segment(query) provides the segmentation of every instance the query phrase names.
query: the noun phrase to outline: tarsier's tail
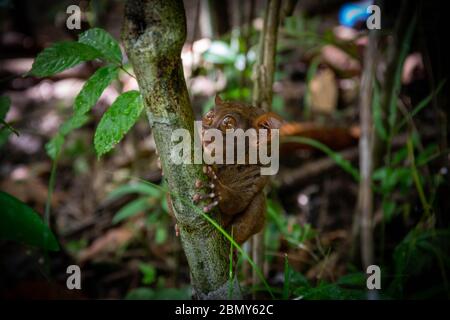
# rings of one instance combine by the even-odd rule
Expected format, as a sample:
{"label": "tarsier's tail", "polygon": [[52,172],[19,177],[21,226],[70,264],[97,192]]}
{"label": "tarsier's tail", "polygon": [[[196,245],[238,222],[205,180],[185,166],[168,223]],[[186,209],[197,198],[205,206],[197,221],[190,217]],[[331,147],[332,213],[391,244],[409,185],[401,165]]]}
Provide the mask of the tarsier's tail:
{"label": "tarsier's tail", "polygon": [[[360,133],[360,129],[358,126],[344,127],[328,127],[309,122],[302,123],[296,122],[284,123],[280,128],[280,133],[281,141],[283,141],[283,137],[304,137],[316,140],[334,150],[341,150],[356,145],[359,139]],[[313,148],[305,144],[294,142],[285,142],[283,148],[292,149],[300,149],[309,150]]]}

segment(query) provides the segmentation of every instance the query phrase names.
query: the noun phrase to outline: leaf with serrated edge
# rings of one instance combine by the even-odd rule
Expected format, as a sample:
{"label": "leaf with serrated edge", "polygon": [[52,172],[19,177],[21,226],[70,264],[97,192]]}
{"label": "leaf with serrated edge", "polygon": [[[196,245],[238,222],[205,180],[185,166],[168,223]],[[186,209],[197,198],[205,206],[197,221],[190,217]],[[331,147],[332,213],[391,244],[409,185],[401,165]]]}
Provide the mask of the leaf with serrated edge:
{"label": "leaf with serrated edge", "polygon": [[108,109],[103,116],[98,125],[95,133],[94,144],[98,157],[111,150],[123,137],[135,123],[138,119],[143,109],[143,105],[139,91],[128,91],[119,96],[115,101]]}
{"label": "leaf with serrated edge", "polygon": [[118,43],[109,33],[104,30],[100,28],[94,28],[88,30],[80,35],[78,41],[85,44],[89,45],[95,48],[102,53],[103,56],[106,60],[120,64],[122,60],[122,56],[120,48]]}
{"label": "leaf with serrated edge", "polygon": [[50,76],[75,66],[81,62],[93,60],[100,57],[101,53],[94,48],[86,44],[75,42],[70,42],[66,41],[53,44],[52,46],[45,49],[40,53],[38,55],[35,60],[29,73],[32,75],[40,77]]}

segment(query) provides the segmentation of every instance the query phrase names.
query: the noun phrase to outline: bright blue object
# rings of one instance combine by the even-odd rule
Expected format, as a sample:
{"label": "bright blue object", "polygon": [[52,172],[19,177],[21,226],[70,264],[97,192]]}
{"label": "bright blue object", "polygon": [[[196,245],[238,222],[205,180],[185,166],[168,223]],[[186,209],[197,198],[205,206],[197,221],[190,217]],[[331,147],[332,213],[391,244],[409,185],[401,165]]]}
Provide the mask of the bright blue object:
{"label": "bright blue object", "polygon": [[363,1],[365,2],[353,3],[349,3],[345,4],[340,8],[339,13],[339,20],[340,24],[349,27],[354,27],[358,23],[366,20],[370,15],[367,11],[367,7],[372,4],[372,1]]}

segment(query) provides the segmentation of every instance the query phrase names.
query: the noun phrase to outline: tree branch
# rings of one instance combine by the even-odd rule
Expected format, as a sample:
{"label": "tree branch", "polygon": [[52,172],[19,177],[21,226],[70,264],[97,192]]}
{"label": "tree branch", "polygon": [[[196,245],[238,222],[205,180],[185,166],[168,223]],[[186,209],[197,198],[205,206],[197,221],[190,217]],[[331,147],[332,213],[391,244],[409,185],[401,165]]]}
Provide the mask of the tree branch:
{"label": "tree branch", "polygon": [[[255,65],[253,76],[254,77],[253,98],[253,105],[261,108],[265,110],[270,110],[272,105],[273,83],[275,67],[275,60],[279,20],[281,4],[281,0],[268,0],[266,7],[264,21],[264,26],[260,37],[258,61]],[[264,230],[252,237],[252,252],[253,260],[260,270],[264,270]],[[260,280],[255,270],[253,270],[252,279],[254,285],[259,284]],[[256,293],[252,296],[256,299]]]}
{"label": "tree branch", "polygon": [[373,263],[374,248],[373,245],[373,230],[372,226],[373,214],[373,195],[371,182],[372,182],[373,159],[372,148],[373,141],[372,116],[372,90],[375,77],[375,70],[378,54],[378,31],[370,31],[369,36],[369,41],[364,58],[364,69],[362,77],[359,101],[361,134],[359,144],[359,164],[361,179],[359,185],[358,211],[360,219],[361,233],[361,254],[364,267],[366,268]]}
{"label": "tree branch", "polygon": [[265,13],[264,22],[264,26],[261,34],[258,60],[255,66],[254,73],[253,105],[263,108],[265,110],[271,110],[272,96],[273,92],[272,87],[274,78],[275,64],[275,59],[280,10],[281,4],[281,0],[268,0]]}

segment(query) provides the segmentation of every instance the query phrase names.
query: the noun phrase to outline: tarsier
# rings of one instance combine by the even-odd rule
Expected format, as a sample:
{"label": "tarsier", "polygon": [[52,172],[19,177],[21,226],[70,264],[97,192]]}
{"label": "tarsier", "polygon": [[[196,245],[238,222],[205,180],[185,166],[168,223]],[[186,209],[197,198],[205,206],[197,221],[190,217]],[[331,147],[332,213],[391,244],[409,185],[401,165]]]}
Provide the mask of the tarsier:
{"label": "tarsier", "polygon": [[[204,212],[208,212],[217,207],[220,212],[222,225],[229,233],[233,233],[234,240],[241,245],[252,236],[262,230],[265,223],[266,203],[264,188],[269,180],[269,176],[261,175],[261,164],[244,164],[223,164],[207,165],[202,168],[208,178],[208,182],[196,181],[194,187],[197,191],[193,198],[194,203],[201,205]],[[270,129],[280,129],[280,136],[301,136],[311,138],[327,145],[334,149],[342,149],[357,142],[358,132],[351,128],[333,128],[319,127],[312,123],[286,123],[277,115],[249,105],[244,103],[233,101],[223,101],[216,95],[215,107],[202,118],[202,124],[203,130],[214,128],[220,130],[224,136],[227,129],[241,129],[245,131],[251,128],[256,130],[265,129],[269,131],[268,150],[270,143]],[[297,144],[289,147],[288,151],[296,148],[309,149],[308,145]],[[202,145],[205,150],[211,142],[202,138]],[[224,138],[224,155],[226,148]]]}
{"label": "tarsier", "polygon": [[[246,241],[249,237],[258,232],[263,228],[265,221],[266,205],[264,189],[270,177],[261,175],[259,164],[250,164],[247,160],[246,164],[218,164],[204,166],[204,172],[209,178],[209,182],[196,181],[195,188],[199,191],[194,196],[194,204],[203,201],[209,202],[202,208],[207,213],[217,205],[221,215],[222,226],[230,232],[232,230],[235,241],[240,244]],[[271,129],[280,129],[282,122],[281,118],[275,114],[240,102],[226,102],[221,100],[219,96],[215,98],[215,107],[204,116],[202,120],[203,130],[215,128],[219,130],[225,135],[226,129],[241,129],[246,130],[252,128],[256,130],[265,129],[269,131],[269,138]],[[207,148],[210,141],[202,140],[203,148]]]}

